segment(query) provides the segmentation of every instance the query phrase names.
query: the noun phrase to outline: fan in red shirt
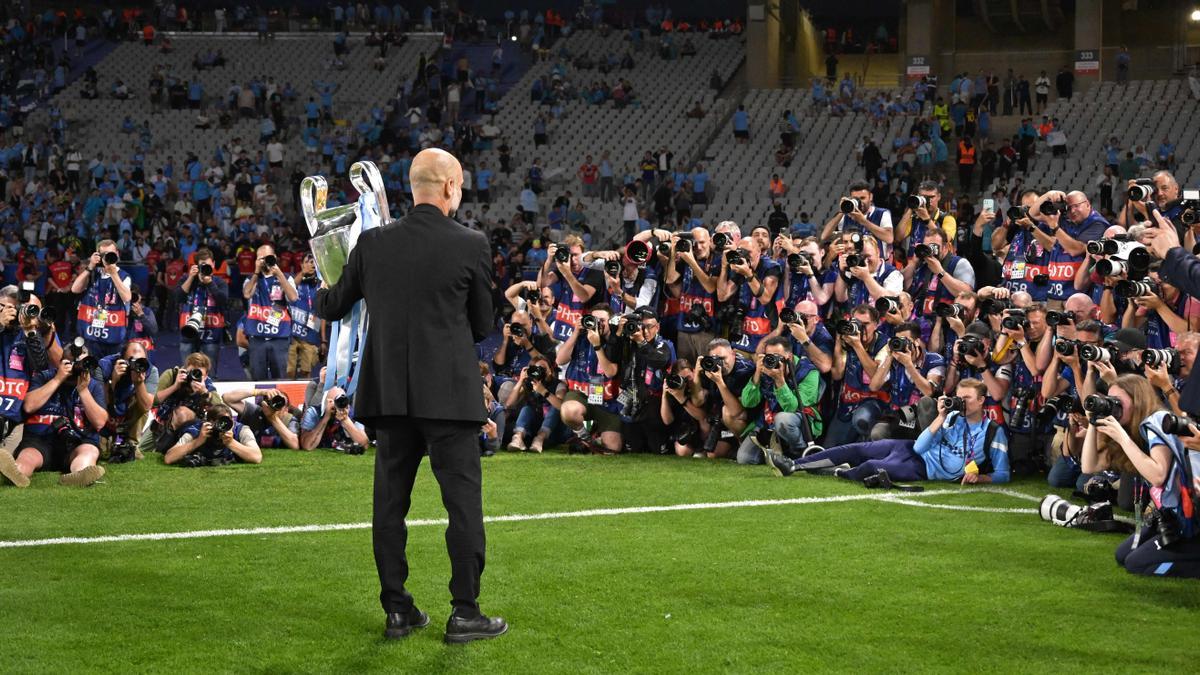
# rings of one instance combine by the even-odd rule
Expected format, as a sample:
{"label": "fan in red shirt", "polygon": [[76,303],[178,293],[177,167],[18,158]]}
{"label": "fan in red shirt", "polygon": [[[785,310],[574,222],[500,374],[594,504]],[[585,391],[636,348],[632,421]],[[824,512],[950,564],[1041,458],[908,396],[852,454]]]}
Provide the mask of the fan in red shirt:
{"label": "fan in red shirt", "polygon": [[598,166],[594,163],[591,155],[587,155],[584,162],[578,169],[577,174],[581,181],[582,185],[583,197],[595,197],[598,177]]}
{"label": "fan in red shirt", "polygon": [[47,250],[47,265],[48,279],[46,291],[45,303],[51,314],[56,326],[66,326],[71,318],[75,300],[70,290],[75,274],[76,265],[69,261],[63,259],[59,251],[55,247]]}

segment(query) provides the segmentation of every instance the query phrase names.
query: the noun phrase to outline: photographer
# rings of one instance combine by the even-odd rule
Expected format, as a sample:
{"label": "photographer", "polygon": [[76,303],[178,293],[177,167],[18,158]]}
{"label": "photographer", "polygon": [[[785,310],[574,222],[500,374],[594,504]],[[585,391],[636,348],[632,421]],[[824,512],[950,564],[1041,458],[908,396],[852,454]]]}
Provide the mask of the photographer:
{"label": "photographer", "polygon": [[252,378],[258,380],[286,378],[287,355],[292,331],[292,323],[287,304],[298,301],[298,293],[285,276],[279,265],[273,247],[264,244],[257,249],[256,267],[254,272],[243,284],[243,297],[248,303],[245,327],[249,345],[249,363]]}
{"label": "photographer", "polygon": [[119,254],[117,244],[108,238],[98,243],[96,252],[92,254],[86,266],[76,277],[71,287],[71,293],[82,294],[77,312],[76,334],[87,339],[88,353],[98,359],[117,352],[125,341],[128,322],[128,306],[132,297],[130,276],[118,267]]}
{"label": "photographer", "polygon": [[[1150,483],[1161,482],[1161,477],[1147,471],[1146,460],[1150,460],[1148,440],[1142,422],[1162,408],[1160,400],[1147,380],[1140,375],[1126,374],[1117,377],[1107,390],[1107,395],[1092,394],[1083,398],[1083,409],[1088,415],[1088,427],[1081,450],[1080,469],[1084,480],[1088,483],[1084,491],[1096,494],[1111,490],[1116,473],[1120,475],[1117,500],[1123,509],[1133,510],[1139,501],[1134,484],[1139,473]],[[1089,483],[1109,484],[1104,486],[1107,490],[1097,488]]]}
{"label": "photographer", "polygon": [[[1160,269],[1160,275],[1192,298],[1200,298],[1200,259],[1181,247],[1177,231],[1161,214],[1155,212],[1152,216],[1156,226],[1147,229],[1145,234],[1151,253],[1164,261]],[[1184,411],[1193,416],[1200,414],[1200,378],[1190,376],[1184,387],[1178,405]]]}
{"label": "photographer", "polygon": [[154,339],[158,334],[159,328],[156,315],[152,308],[143,304],[144,298],[135,286],[131,291],[130,312],[130,323],[126,340],[141,343],[148,355],[154,351]]}
{"label": "photographer", "polygon": [[[567,442],[572,434],[561,421],[560,409],[562,404],[562,395],[558,390],[559,386],[549,359],[541,355],[532,357],[528,367],[522,368],[515,383],[504,403],[505,409],[518,411],[508,449],[515,451],[532,451],[540,454],[547,443],[554,445]],[[526,448],[526,434],[534,428],[538,430]]]}
{"label": "photographer", "polygon": [[530,321],[533,337],[546,349],[538,349],[544,354],[550,354],[557,343],[553,338],[552,321],[554,310],[554,297],[551,287],[539,287],[536,281],[522,281],[514,284],[505,291],[505,298],[516,312],[526,312]]}
{"label": "photographer", "polygon": [[953,356],[949,361],[946,379],[946,391],[955,388],[962,379],[974,379],[983,382],[986,388],[983,410],[986,417],[998,424],[1003,424],[1005,419],[1001,403],[1007,395],[1011,384],[1012,366],[1007,364],[999,364],[993,358],[994,337],[991,328],[983,322],[977,321],[967,327],[966,333],[953,346]]}
{"label": "photographer", "polygon": [[1051,434],[1047,434],[1047,421],[1039,419],[1038,406],[1042,385],[1042,369],[1038,364],[1041,345],[1049,333],[1044,304],[1035,303],[1022,310],[1008,309],[1001,321],[1000,332],[993,360],[1011,365],[1011,376],[1008,394],[1003,405],[1009,412],[1009,448],[1010,462],[1017,473],[1029,473],[1043,469]]}
{"label": "photographer", "polygon": [[870,391],[870,383],[880,366],[880,354],[889,341],[877,333],[878,311],[870,305],[859,305],[853,311],[852,318],[837,325],[838,338],[835,343],[831,379],[843,382],[834,417],[827,431],[826,444],[831,446],[847,444],[868,437],[872,428],[882,415],[884,407],[890,400],[889,392]]}
{"label": "photographer", "polygon": [[762,256],[759,244],[754,238],[739,241],[737,247],[726,252],[722,262],[718,283],[718,299],[722,304],[720,315],[727,328],[730,341],[736,349],[746,354],[754,353],[762,339],[770,333],[773,324],[777,323],[776,302],[778,298],[782,273],[779,265],[769,258]]}
{"label": "photographer", "polygon": [[565,238],[561,244],[550,244],[547,250],[547,260],[538,273],[537,286],[553,288],[556,310],[553,326],[553,336],[556,341],[563,342],[571,335],[586,306],[604,298],[596,293],[605,288],[604,271],[583,266],[584,243],[578,236],[572,235]]}
{"label": "photographer", "polygon": [[1121,326],[1125,328],[1134,328],[1144,332],[1146,340],[1146,347],[1150,349],[1170,349],[1176,336],[1188,331],[1188,321],[1184,317],[1187,299],[1176,286],[1161,280],[1157,271],[1151,271],[1145,280],[1139,283],[1125,284],[1117,290],[1123,294],[1129,293],[1129,289],[1138,294],[1131,297],[1122,317]]}
{"label": "photographer", "polygon": [[1159,393],[1163,401],[1176,415],[1186,415],[1180,406],[1180,391],[1190,377],[1200,343],[1200,333],[1187,332],[1179,336],[1175,349],[1163,349],[1142,353],[1143,373]]}
{"label": "photographer", "polygon": [[790,339],[793,353],[802,359],[809,361],[823,375],[829,374],[832,369],[834,346],[834,339],[820,319],[815,302],[805,300],[796,304],[794,309],[784,308],[779,314],[779,322],[768,338],[783,334]]}
{"label": "photographer", "polygon": [[1039,196],[1035,190],[1026,189],[1020,192],[1017,205],[1010,208],[1004,220],[1004,227],[998,227],[993,231],[991,245],[993,252],[1005,251],[1002,267],[1003,284],[1011,293],[1028,292],[1035,302],[1044,302],[1047,298],[1049,287],[1048,267],[1050,250],[1033,233],[1034,229],[1046,234],[1047,226],[1037,217],[1039,212],[1030,210],[1036,203]]}
{"label": "photographer", "polygon": [[103,384],[92,377],[97,361],[81,346],[61,359],[56,367],[34,373],[23,406],[25,417],[20,450],[13,464],[0,460],[0,472],[18,487],[27,487],[31,476],[37,470],[60,471],[59,484],[79,487],[91,485],[105,475],[105,469],[97,464],[100,454],[98,433],[108,421]]}
{"label": "photographer", "polygon": [[222,395],[222,401],[237,413],[240,422],[250,428],[260,448],[288,448],[294,450],[300,449],[298,433],[299,421],[285,394],[277,389],[251,389],[229,391]]}
{"label": "photographer", "polygon": [[145,424],[145,418],[153,406],[159,375],[157,368],[151,363],[142,343],[130,340],[119,353],[100,359],[99,366],[106,393],[108,420],[102,435],[102,452],[112,461],[129,461],[138,457],[135,449]]}
{"label": "photographer", "polygon": [[706,415],[702,407],[703,392],[692,364],[680,359],[672,365],[670,374],[664,379],[664,394],[661,399],[659,414],[662,423],[666,428],[675,453],[679,457],[704,456],[700,451],[701,442],[708,432]]}
{"label": "photographer", "polygon": [[884,257],[889,257],[894,235],[891,211],[885,208],[879,208],[873,205],[873,195],[870,185],[864,182],[854,182],[849,187],[847,197],[842,197],[839,202],[839,211],[822,228],[820,236],[821,241],[828,241],[835,232],[857,232],[870,235],[881,243]]}
{"label": "photographer", "polygon": [[232,410],[224,404],[216,404],[208,408],[203,419],[194,421],[183,431],[176,444],[164,454],[164,463],[168,465],[178,464],[185,467],[218,466],[235,463],[261,464],[262,454],[249,427],[235,421]]}
{"label": "photographer", "polygon": [[822,268],[824,257],[824,251],[816,239],[810,238],[790,237],[783,235],[776,238],[776,251],[786,270],[786,276],[782,285],[784,298],[788,306],[795,306],[799,301],[809,300],[820,306],[826,305],[833,296],[833,279],[826,280],[826,270]]}
{"label": "photographer", "polygon": [[663,453],[667,442],[667,431],[659,416],[666,374],[676,357],[673,344],[659,334],[660,325],[652,310],[646,306],[621,319],[618,324],[621,334],[627,338],[627,351],[621,362],[623,367],[620,379],[623,385],[619,400],[623,401],[621,413],[623,440],[628,451],[638,453],[646,452]]}
{"label": "photographer", "polygon": [[926,230],[923,243],[916,246],[903,272],[908,291],[919,314],[927,316],[932,315],[937,304],[952,304],[957,294],[975,290],[975,273],[969,261],[954,254],[953,246],[945,231],[935,227]]}
{"label": "photographer", "polygon": [[147,431],[140,436],[137,448],[142,454],[153,452],[164,452],[175,444],[180,431],[204,415],[209,406],[223,403],[208,375],[211,363],[203,353],[194,353],[187,356],[181,366],[168,369],[159,377],[154,397],[153,419]]}
{"label": "photographer", "polygon": [[744,431],[747,424],[747,416],[740,397],[755,371],[754,363],[736,354],[729,342],[719,338],[713,340],[707,347],[705,356],[698,357],[694,368],[701,390],[696,402],[697,406],[704,411],[704,421],[700,427],[705,436],[701,452],[710,458],[721,458],[729,456],[735,449],[735,438]]}
{"label": "photographer", "polygon": [[[898,295],[903,289],[904,278],[902,272],[879,257],[879,244],[872,238],[854,240],[858,235],[844,235],[840,246],[835,243],[835,248],[838,258],[835,285],[835,300],[845,306],[853,307],[872,302],[881,297]],[[860,252],[854,254],[849,251],[860,247]]]}
{"label": "photographer", "polygon": [[[690,362],[706,351],[709,343],[714,339],[716,330],[715,315],[720,272],[723,264],[718,256],[724,255],[715,249],[712,239],[706,229],[697,227],[685,236],[677,235],[673,240],[671,250],[672,259],[668,262],[664,281],[672,298],[678,298],[679,306],[678,322],[676,339],[679,358]],[[728,238],[723,236],[722,243]]]}
{"label": "photographer", "polygon": [[221,346],[224,340],[226,323],[225,310],[228,300],[228,287],[223,279],[214,275],[213,255],[206,247],[197,251],[194,264],[176,292],[179,308],[180,348],[181,359],[192,353],[203,353],[215,368],[219,361]]}
{"label": "photographer", "polygon": [[615,314],[622,314],[643,306],[656,307],[659,295],[659,275],[655,265],[651,264],[651,249],[648,243],[641,241],[631,241],[621,253],[609,252],[603,256],[602,267],[610,306]]}
{"label": "photographer", "polygon": [[[1062,309],[1062,304],[1074,291],[1074,279],[1085,258],[1086,242],[1101,238],[1104,232],[1110,225],[1092,206],[1085,193],[1077,191],[1068,193],[1058,190],[1052,190],[1039,196],[1029,207],[1029,213],[1041,213],[1046,229],[1032,227],[1030,231],[1042,247],[1050,250],[1047,267],[1049,285],[1047,293],[1047,307],[1051,309]],[[1067,222],[1062,222],[1064,215]]]}
{"label": "photographer", "polygon": [[955,397],[943,396],[938,401],[936,418],[924,429],[916,441],[885,440],[834,447],[796,461],[770,453],[771,464],[781,475],[789,475],[797,471],[832,471],[836,477],[863,483],[869,487],[891,488],[893,480],[910,481],[936,480],[953,481],[969,484],[1006,482],[1010,479],[1006,436],[1002,426],[986,418],[983,413],[986,387],[980,380],[967,379],[958,384]]}
{"label": "photographer", "polygon": [[[582,316],[564,341],[557,347],[556,366],[565,367],[564,380],[568,391],[563,397],[560,410],[562,421],[576,436],[569,440],[571,451],[616,453],[622,450],[621,421],[619,414],[623,404],[618,400],[620,347],[619,340],[609,338],[611,312],[605,304],[592,307],[589,314]],[[593,437],[598,435],[602,448],[598,449],[593,445]]]}
{"label": "photographer", "polygon": [[301,262],[301,272],[299,276],[289,278],[289,283],[296,289],[297,299],[289,303],[292,328],[292,338],[288,349],[287,362],[288,377],[297,378],[309,378],[319,365],[323,354],[328,348],[325,323],[312,312],[316,293],[320,286],[315,267],[315,260],[312,253],[306,253]]}
{"label": "photographer", "polygon": [[920,329],[917,323],[903,323],[897,327],[893,337],[889,339],[882,360],[871,379],[869,386],[872,392],[889,392],[888,410],[883,419],[871,429],[870,440],[881,440],[889,438],[904,438],[915,439],[920,430],[927,426],[934,415],[935,395],[940,390],[945,374],[945,365],[942,356],[926,351]]}
{"label": "photographer", "polygon": [[926,230],[933,227],[941,228],[947,234],[949,239],[955,239],[957,231],[957,223],[954,215],[940,211],[940,188],[935,181],[925,180],[919,184],[916,195],[910,196],[907,201],[906,208],[895,231],[895,242],[904,244],[903,250],[907,259],[915,255],[915,246],[924,241]]}
{"label": "photographer", "polygon": [[518,373],[526,367],[535,355],[553,354],[554,344],[545,334],[534,334],[531,320],[527,312],[516,311],[511,315],[509,323],[502,326],[500,344],[491,360],[491,369],[495,373],[496,393],[497,398],[502,401],[507,399]]}
{"label": "photographer", "polygon": [[318,447],[330,448],[346,454],[359,455],[364,453],[370,442],[363,425],[353,420],[351,403],[350,399],[340,387],[333,387],[324,393],[321,406],[312,405],[306,408],[300,423],[299,449],[312,450]]}
{"label": "photographer", "polygon": [[764,340],[762,352],[755,354],[755,373],[743,389],[739,399],[749,421],[742,435],[743,440],[737,451],[736,459],[739,464],[758,464],[767,460],[761,448],[770,446],[769,438],[773,437],[786,455],[798,456],[822,432],[822,424],[817,406],[820,388],[819,374],[812,364],[793,355],[789,338],[777,336]]}

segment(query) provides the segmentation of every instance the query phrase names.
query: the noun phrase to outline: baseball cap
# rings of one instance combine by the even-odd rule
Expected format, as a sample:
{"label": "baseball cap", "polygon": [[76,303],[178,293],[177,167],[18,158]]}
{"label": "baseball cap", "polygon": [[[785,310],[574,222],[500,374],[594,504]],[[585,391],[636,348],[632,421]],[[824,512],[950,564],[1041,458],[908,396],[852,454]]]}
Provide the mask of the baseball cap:
{"label": "baseball cap", "polygon": [[1140,330],[1133,328],[1121,328],[1107,341],[1116,346],[1118,352],[1125,352],[1133,350],[1142,350],[1147,348],[1147,342],[1145,334]]}
{"label": "baseball cap", "polygon": [[993,339],[993,333],[990,327],[985,323],[981,321],[974,321],[966,328],[966,334],[985,339]]}

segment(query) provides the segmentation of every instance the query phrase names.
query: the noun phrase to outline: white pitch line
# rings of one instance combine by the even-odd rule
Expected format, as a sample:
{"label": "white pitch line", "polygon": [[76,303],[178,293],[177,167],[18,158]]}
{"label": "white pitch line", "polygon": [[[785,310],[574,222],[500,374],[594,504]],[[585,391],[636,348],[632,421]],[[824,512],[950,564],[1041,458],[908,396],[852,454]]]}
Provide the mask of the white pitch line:
{"label": "white pitch line", "polygon": [[[862,494],[766,500],[750,500],[727,502],[690,503],[669,505],[594,509],[576,511],[502,515],[485,517],[485,523],[517,522],[667,512],[766,506],[817,504],[862,501],[874,501],[960,510],[986,511],[1001,513],[1030,513],[1031,509],[987,509],[983,507],[952,507],[948,505],[934,505],[905,500],[891,494],[869,494]],[[78,544],[91,544],[142,541],[157,541],[237,536],[343,531],[369,529],[372,523],[360,522],[228,529],[221,529],[129,534],[0,541],[0,549]],[[982,493],[998,493],[1026,499],[1038,500],[1028,495],[998,488],[985,487],[972,490],[941,489],[912,494],[907,500],[946,495]],[[447,519],[417,519],[406,522],[408,527],[447,525]]]}

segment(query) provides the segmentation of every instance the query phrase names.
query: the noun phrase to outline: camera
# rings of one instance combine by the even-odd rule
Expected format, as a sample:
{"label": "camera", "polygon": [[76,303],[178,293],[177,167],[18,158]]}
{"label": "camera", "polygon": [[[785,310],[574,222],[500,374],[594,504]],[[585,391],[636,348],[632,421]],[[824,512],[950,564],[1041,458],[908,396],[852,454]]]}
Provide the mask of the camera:
{"label": "camera", "polygon": [[205,421],[212,425],[214,433],[219,436],[232,430],[234,423],[232,417],[217,409],[210,409],[205,416]]}
{"label": "camera", "polygon": [[569,263],[571,259],[571,252],[568,248],[562,247],[558,247],[555,252],[554,259],[556,263]]}
{"label": "camera", "polygon": [[1079,357],[1082,361],[1091,362],[1101,362],[1112,363],[1114,354],[1109,349],[1092,344],[1081,344],[1078,348]]}
{"label": "camera", "polygon": [[582,329],[586,331],[598,331],[598,321],[596,317],[589,314],[581,317],[579,324]]}
{"label": "camera", "polygon": [[774,354],[765,354],[762,363],[764,369],[771,370],[775,370],[781,367],[783,362],[781,356]]}
{"label": "camera", "polygon": [[862,267],[866,267],[866,256],[857,253],[853,254],[847,255],[845,259],[846,270],[843,270],[843,274],[850,278],[848,270],[851,268]]}
{"label": "camera", "polygon": [[186,373],[186,383],[202,383],[204,380],[204,374],[202,370],[198,368],[191,368]]}
{"label": "camera", "polygon": [[128,370],[134,372],[142,374],[147,373],[150,367],[150,363],[148,359],[144,357],[139,357],[129,360],[121,359],[116,362],[119,363],[123,362],[127,364]]}
{"label": "camera", "polygon": [[712,355],[706,355],[701,357],[700,364],[702,370],[706,372],[713,373],[719,372],[721,369],[721,359]]}
{"label": "camera", "polygon": [[1083,404],[1084,410],[1090,414],[1089,420],[1094,423],[1099,418],[1110,416],[1119,419],[1123,411],[1123,407],[1121,401],[1115,397],[1096,394],[1087,396]]}
{"label": "camera", "polygon": [[1064,393],[1047,399],[1038,413],[1038,419],[1041,424],[1045,424],[1059,417],[1067,414],[1078,405],[1078,401],[1073,395]]}
{"label": "camera", "polygon": [[678,253],[684,253],[692,251],[692,243],[693,243],[691,239],[681,238],[676,242],[675,249]]}
{"label": "camera", "polygon": [[1044,273],[1035,274],[1032,278],[1033,284],[1036,286],[1045,286],[1049,284],[1049,275]]}
{"label": "camera", "polygon": [[1093,255],[1114,255],[1119,251],[1122,242],[1116,239],[1108,238],[1097,239],[1086,243],[1086,252]]}
{"label": "camera", "polygon": [[180,329],[180,335],[185,340],[193,341],[200,338],[205,324],[205,318],[203,313],[199,311],[194,311],[188,317],[184,324]]}
{"label": "camera", "polygon": [[605,273],[613,277],[620,277],[622,269],[621,263],[618,261],[609,260],[604,263]]}
{"label": "camera", "polygon": [[1010,427],[1017,429],[1024,428],[1029,420],[1029,414],[1034,394],[1032,390],[1027,389],[1018,392],[1014,399],[1010,419]]}
{"label": "camera", "polygon": [[935,306],[934,311],[937,316],[945,318],[955,317],[956,318],[963,318],[966,309],[960,304],[956,303],[950,304],[940,303]]}
{"label": "camera", "polygon": [[1158,282],[1150,278],[1146,278],[1139,281],[1125,280],[1118,281],[1114,286],[1114,293],[1117,297],[1126,299],[1150,295],[1160,295],[1161,287]]}
{"label": "camera", "polygon": [[66,448],[73,448],[83,443],[84,440],[80,431],[68,417],[62,416],[58,416],[50,424],[51,430],[56,439],[60,441]]}
{"label": "camera", "polygon": [[901,308],[899,302],[895,297],[887,296],[882,296],[876,300],[874,304],[877,311],[881,314],[889,314],[895,312],[899,312]]}
{"label": "camera", "polygon": [[742,265],[747,264],[747,259],[741,250],[731,250],[725,252],[725,259],[729,266]]}
{"label": "camera", "polygon": [[836,327],[836,331],[839,335],[846,336],[861,336],[863,329],[863,325],[861,321],[857,319],[850,319],[837,322]]}
{"label": "camera", "polygon": [[34,321],[40,318],[41,314],[41,307],[38,305],[30,304],[26,304],[21,306],[21,315],[24,320],[29,321]]}
{"label": "camera", "polygon": [[958,396],[946,396],[940,402],[940,407],[941,411],[946,413],[953,412],[957,412],[961,414],[965,414],[965,402],[963,398]]}
{"label": "camera", "polygon": [[909,195],[906,201],[906,204],[909,209],[915,210],[928,207],[928,199],[921,195]]}
{"label": "camera", "polygon": [[661,242],[657,244],[656,249],[655,248],[657,254],[664,257],[670,257],[671,253],[671,244],[668,242]]}
{"label": "camera", "polygon": [[1065,201],[1061,202],[1046,201],[1042,203],[1039,209],[1041,215],[1048,216],[1053,216],[1057,214],[1062,214],[1068,212],[1068,207]]}
{"label": "camera", "polygon": [[1074,323],[1074,316],[1072,312],[1058,311],[1046,311],[1046,321],[1047,325],[1052,326],[1070,325]]}
{"label": "camera", "polygon": [[524,287],[518,291],[518,296],[527,303],[537,303],[540,299],[540,289]]}
{"label": "camera", "polygon": [[796,324],[800,323],[800,318],[796,311],[790,308],[784,308],[779,313],[779,319],[782,324]]}
{"label": "camera", "polygon": [[198,265],[199,276],[204,277],[210,277],[214,274],[214,269],[211,263],[203,262]]}
{"label": "camera", "polygon": [[1014,308],[1011,302],[1008,298],[1002,299],[989,297],[979,301],[978,310],[980,316],[989,316],[1003,313],[1004,311]]}
{"label": "camera", "polygon": [[622,337],[627,338],[632,338],[633,334],[641,330],[641,323],[642,315],[638,313],[632,313],[625,315],[626,322],[623,324],[622,333]]}
{"label": "camera", "polygon": [[703,323],[708,320],[708,316],[703,305],[704,304],[697,303],[690,306],[689,307],[686,313],[686,321],[693,323]]}
{"label": "camera", "polygon": [[141,303],[142,298],[137,288],[134,287],[130,289],[131,298],[130,296],[130,304],[133,305]]}
{"label": "camera", "polygon": [[119,257],[117,253],[110,251],[103,253],[102,258],[103,264],[106,266],[116,265],[119,259]]}
{"label": "camera", "polygon": [[900,336],[894,336],[888,340],[888,347],[891,352],[907,352],[912,348],[913,344],[912,340],[908,338]]}
{"label": "camera", "polygon": [[1078,340],[1060,339],[1054,343],[1054,348],[1057,353],[1062,356],[1071,356],[1076,352],[1081,344]]}
{"label": "camera", "polygon": [[1029,217],[1029,208],[1026,206],[1012,206],[1007,210],[1006,215],[1010,220],[1015,221]]}
{"label": "camera", "polygon": [[811,261],[807,255],[803,253],[792,253],[787,256],[787,262],[789,267],[793,273],[799,274],[803,267],[813,268]]}
{"label": "camera", "polygon": [[1151,260],[1149,252],[1140,244],[1136,242],[1117,242],[1117,249],[1114,253],[1108,254],[1110,258],[1098,261],[1096,265],[1096,271],[1103,276],[1111,276],[1125,273],[1140,276],[1144,275],[1149,268]]}
{"label": "camera", "polygon": [[516,338],[523,338],[527,337],[527,332],[524,324],[514,323],[509,325],[509,332],[511,337]]}
{"label": "camera", "polygon": [[284,410],[288,404],[288,400],[283,394],[277,394],[264,399],[264,404],[276,411]]}
{"label": "camera", "polygon": [[341,394],[333,399],[334,406],[338,409],[345,410],[349,408],[350,402],[349,397],[345,394]]}
{"label": "camera", "polygon": [[683,388],[685,382],[683,376],[676,374],[670,374],[665,377],[664,382],[665,387],[669,389],[678,390]]}
{"label": "camera", "polygon": [[267,270],[278,266],[278,260],[276,256],[272,254],[264,256],[263,261],[264,266]]}
{"label": "camera", "polygon": [[1024,310],[1014,309],[1009,311],[1003,318],[1001,324],[1004,329],[1011,330],[1017,330],[1019,329],[1030,330],[1030,323]]}
{"label": "camera", "polygon": [[626,247],[626,256],[636,264],[640,265],[644,264],[649,260],[650,254],[650,248],[648,244],[642,241],[631,241]]}
{"label": "camera", "polygon": [[862,202],[856,198],[850,197],[843,197],[839,203],[839,208],[843,214],[849,214],[856,211],[862,212],[865,210]]}
{"label": "camera", "polygon": [[1133,186],[1128,189],[1128,196],[1131,201],[1138,202],[1147,202],[1152,200],[1156,191],[1153,181],[1149,179],[1138,179]]}
{"label": "camera", "polygon": [[985,350],[985,347],[981,339],[977,336],[968,334],[961,337],[955,344],[955,350],[961,356],[982,356]]}
{"label": "camera", "polygon": [[1158,367],[1165,364],[1169,373],[1176,374],[1180,373],[1181,365],[1178,351],[1171,348],[1165,348],[1163,349],[1147,349],[1142,352],[1142,363],[1143,367]]}
{"label": "camera", "polygon": [[922,244],[924,243],[915,245],[915,255],[922,260],[929,258],[937,258],[940,254],[940,245],[936,244]]}
{"label": "camera", "polygon": [[1161,427],[1164,432],[1168,434],[1180,437],[1189,437],[1194,435],[1191,426],[1192,422],[1189,418],[1175,415],[1176,414],[1168,413],[1163,416],[1161,423]]}
{"label": "camera", "polygon": [[538,365],[530,365],[526,371],[528,380],[536,382],[544,382],[548,374],[547,370],[544,366]]}
{"label": "camera", "polygon": [[728,247],[732,242],[732,238],[728,233],[722,232],[717,232],[712,237],[712,244],[715,250],[722,250]]}
{"label": "camera", "polygon": [[864,240],[861,233],[856,232],[849,235],[849,243],[851,244],[856,252],[861,253],[864,247]]}

